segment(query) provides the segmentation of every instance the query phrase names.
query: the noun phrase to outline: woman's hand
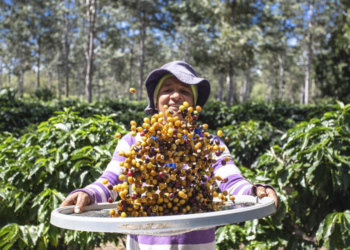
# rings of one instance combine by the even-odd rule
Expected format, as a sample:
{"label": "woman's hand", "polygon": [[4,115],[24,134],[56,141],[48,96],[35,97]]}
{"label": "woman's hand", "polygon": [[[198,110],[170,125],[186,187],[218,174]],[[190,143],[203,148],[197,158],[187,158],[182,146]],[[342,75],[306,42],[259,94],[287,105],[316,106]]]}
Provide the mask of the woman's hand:
{"label": "woman's hand", "polygon": [[256,193],[259,198],[262,198],[266,196],[271,198],[275,201],[275,205],[277,209],[278,203],[278,199],[276,194],[274,190],[270,188],[267,187],[267,188],[260,186],[258,186],[256,190]]}
{"label": "woman's hand", "polygon": [[84,206],[86,206],[90,204],[90,199],[89,195],[84,192],[77,192],[70,195],[64,200],[60,206],[61,207],[67,206],[70,205],[76,205],[74,211],[74,212],[78,214],[83,212]]}

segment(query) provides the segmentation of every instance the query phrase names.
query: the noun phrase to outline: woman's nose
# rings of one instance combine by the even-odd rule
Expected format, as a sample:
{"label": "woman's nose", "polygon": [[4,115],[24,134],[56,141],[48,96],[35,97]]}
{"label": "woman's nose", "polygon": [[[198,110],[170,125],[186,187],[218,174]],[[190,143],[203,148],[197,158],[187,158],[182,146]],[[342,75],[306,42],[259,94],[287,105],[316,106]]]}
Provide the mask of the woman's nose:
{"label": "woman's nose", "polygon": [[171,96],[169,97],[176,99],[178,99],[180,96],[179,92],[176,90],[174,90],[171,94]]}

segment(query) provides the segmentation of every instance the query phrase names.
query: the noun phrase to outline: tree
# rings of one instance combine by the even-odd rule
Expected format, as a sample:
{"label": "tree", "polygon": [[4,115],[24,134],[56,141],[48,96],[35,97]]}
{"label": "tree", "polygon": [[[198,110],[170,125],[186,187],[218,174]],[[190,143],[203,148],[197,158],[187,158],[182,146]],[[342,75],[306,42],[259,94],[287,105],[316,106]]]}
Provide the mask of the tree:
{"label": "tree", "polygon": [[123,5],[129,10],[132,17],[139,25],[138,32],[139,30],[139,68],[138,91],[138,101],[142,100],[143,84],[144,78],[144,74],[146,51],[146,46],[145,42],[147,34],[148,29],[170,30],[171,24],[167,18],[167,14],[163,12],[163,10],[167,4],[167,1],[145,0],[146,1],[132,0],[126,0],[128,1],[123,1]]}
{"label": "tree", "polygon": [[[322,96],[327,97],[332,97],[345,102],[350,102],[350,48],[350,33],[349,16],[339,13],[336,20],[337,28],[330,34],[330,38],[322,44],[323,51],[317,55],[316,68],[316,74]],[[345,9],[350,13],[350,4],[344,5]]]}
{"label": "tree", "polygon": [[86,0],[86,14],[88,25],[87,23],[88,31],[87,35],[88,37],[88,41],[86,55],[86,70],[85,85],[86,99],[90,104],[92,101],[92,86],[93,68],[94,44],[95,32],[94,28],[95,28],[96,6],[96,0]]}

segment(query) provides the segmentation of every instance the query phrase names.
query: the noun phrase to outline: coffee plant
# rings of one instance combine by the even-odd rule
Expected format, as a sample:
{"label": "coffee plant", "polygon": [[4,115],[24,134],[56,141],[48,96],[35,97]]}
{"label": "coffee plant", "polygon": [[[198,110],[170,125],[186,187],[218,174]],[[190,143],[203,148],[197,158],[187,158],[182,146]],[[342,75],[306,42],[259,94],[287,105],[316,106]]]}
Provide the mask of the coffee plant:
{"label": "coffee plant", "polygon": [[35,133],[27,133],[19,138],[7,133],[1,136],[0,155],[0,249],[18,248],[23,249],[44,249],[52,247],[59,248],[69,245],[71,249],[87,249],[107,240],[118,242],[118,235],[95,233],[79,232],[60,229],[49,224],[51,211],[57,207],[72,190],[85,186],[97,179],[110,161],[118,140],[113,137],[116,132],[126,133],[124,127],[117,124],[112,119],[116,115],[104,116],[96,115],[90,118],[81,118],[67,108],[63,111],[57,112],[55,116],[40,124]]}
{"label": "coffee plant", "polygon": [[323,246],[329,249],[349,249],[350,243],[350,202],[348,198],[350,194],[350,104],[346,105],[340,102],[334,107],[337,111],[326,112],[321,119],[315,118],[307,122],[302,122],[282,135],[282,146],[275,145],[266,153],[260,156],[254,167],[255,175],[255,180],[263,180],[275,187],[280,199],[280,207],[275,215],[260,220],[250,221],[242,225],[243,230],[238,230],[236,226],[227,226],[217,231],[217,241],[219,249],[228,249],[224,247],[237,247],[239,242],[243,243],[249,249],[276,249],[283,247],[290,249],[316,249]]}
{"label": "coffee plant", "polygon": [[229,125],[222,128],[225,136],[228,139],[226,143],[230,151],[235,163],[240,166],[244,166],[250,168],[252,164],[256,161],[258,157],[264,153],[272,146],[276,144],[280,144],[281,132],[283,135],[283,132],[273,127],[270,123],[261,121],[251,121],[246,122],[242,122],[236,125]]}
{"label": "coffee plant", "polygon": [[[323,246],[329,249],[350,249],[350,205],[349,201],[350,173],[350,106],[341,103],[309,106],[300,106],[283,103],[264,104],[260,103],[248,103],[227,107],[216,102],[209,102],[201,113],[199,121],[208,124],[213,131],[220,127],[228,138],[227,144],[243,175],[253,183],[267,183],[275,187],[279,197],[279,208],[273,216],[234,225],[227,225],[216,230],[217,249],[237,249],[243,246],[247,249],[317,249]],[[118,140],[113,137],[116,132],[125,133],[130,121],[135,119],[139,124],[144,116],[143,110],[147,103],[128,102],[121,100],[110,100],[89,104],[73,100],[59,101],[55,100],[46,102],[35,99],[18,99],[14,91],[2,89],[0,96],[0,249],[67,249],[86,249],[91,248],[103,242],[120,240],[120,235],[82,232],[59,229],[49,224],[50,214],[72,190],[85,186],[95,180],[107,166]]]}

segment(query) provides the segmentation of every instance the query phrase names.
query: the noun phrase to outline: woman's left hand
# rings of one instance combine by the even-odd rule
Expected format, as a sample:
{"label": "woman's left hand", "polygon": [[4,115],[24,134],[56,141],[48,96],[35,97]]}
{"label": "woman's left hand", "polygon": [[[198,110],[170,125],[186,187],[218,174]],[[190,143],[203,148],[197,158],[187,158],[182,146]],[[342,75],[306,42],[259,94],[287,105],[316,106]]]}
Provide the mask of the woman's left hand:
{"label": "woman's left hand", "polygon": [[262,186],[258,186],[256,190],[256,193],[259,198],[262,198],[266,196],[271,198],[275,201],[275,205],[277,209],[278,203],[278,199],[276,194],[274,190],[268,187],[266,188]]}

